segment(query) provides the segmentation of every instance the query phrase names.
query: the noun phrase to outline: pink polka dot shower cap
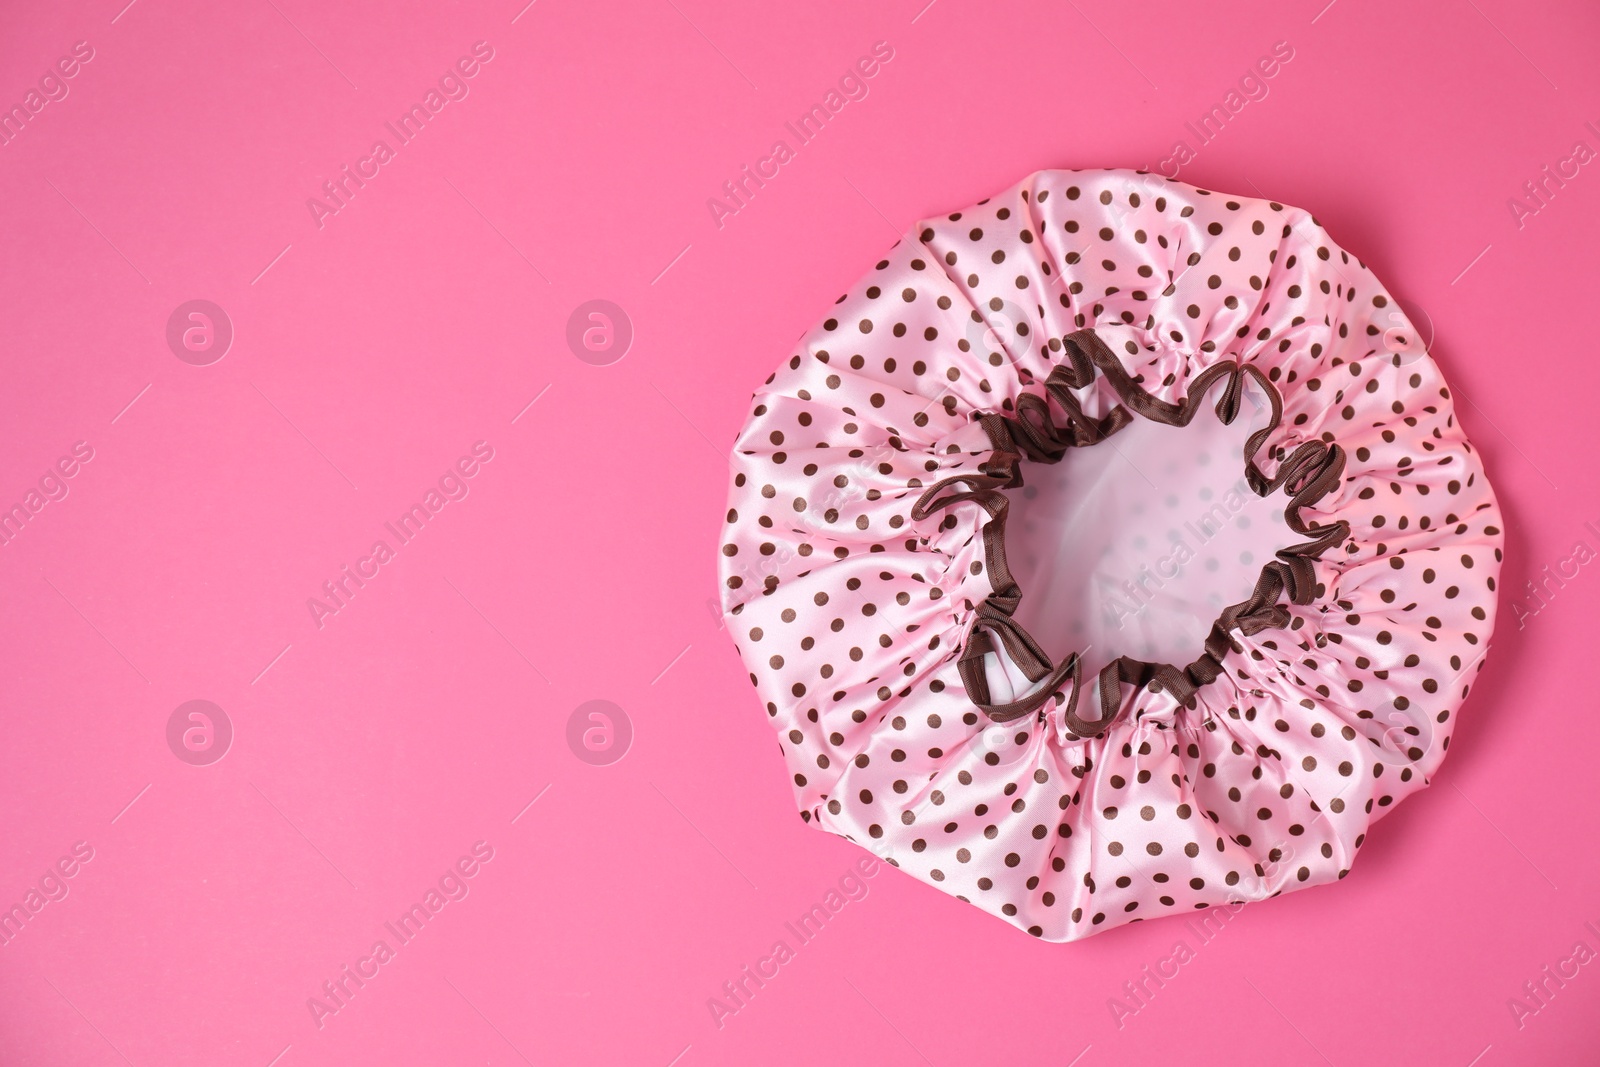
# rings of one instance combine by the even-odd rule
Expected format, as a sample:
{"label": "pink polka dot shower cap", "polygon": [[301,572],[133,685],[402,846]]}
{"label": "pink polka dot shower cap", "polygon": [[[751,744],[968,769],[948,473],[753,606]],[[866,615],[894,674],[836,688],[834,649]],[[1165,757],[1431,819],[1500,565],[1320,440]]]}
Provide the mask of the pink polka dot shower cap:
{"label": "pink polka dot shower cap", "polygon": [[1070,941],[1126,922],[1271,895],[1343,878],[1373,821],[1435,773],[1492,631],[1502,539],[1500,511],[1439,371],[1398,306],[1364,265],[1338,247],[1307,212],[1124,171],[1048,171],[966,210],[921,224],[850,290],[758,391],[736,447],[721,565],[723,614],[781,742],[804,820],[859,843],[903,870],[1048,941]]}

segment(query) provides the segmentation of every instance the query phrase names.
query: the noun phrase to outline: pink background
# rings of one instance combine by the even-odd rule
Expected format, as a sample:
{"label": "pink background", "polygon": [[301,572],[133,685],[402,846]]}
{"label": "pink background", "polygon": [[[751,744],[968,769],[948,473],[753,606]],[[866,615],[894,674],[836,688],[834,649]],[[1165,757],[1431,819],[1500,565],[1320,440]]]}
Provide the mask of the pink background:
{"label": "pink background", "polygon": [[[0,49],[0,104],[16,103],[80,39],[95,55],[0,153],[7,256],[0,263],[0,507],[18,502],[82,440],[95,455],[1,552],[4,746],[0,751],[0,906],[18,901],[79,840],[95,854],[0,952],[0,1062],[22,1064],[702,1064],[1577,1063],[1596,1058],[1600,965],[1586,966],[1520,1021],[1507,1004],[1600,927],[1592,667],[1600,573],[1586,565],[1517,628],[1526,583],[1600,537],[1594,446],[1594,294],[1600,166],[1585,166],[1519,226],[1506,202],[1600,128],[1599,13],[1584,3],[1023,3],[743,4],[722,0],[313,4],[303,0],[8,5]],[[1141,924],[1072,946],[1044,945],[887,868],[720,1030],[706,1006],[866,853],[801,824],[764,714],[711,607],[729,447],[755,388],[797,336],[917,218],[960,208],[1041,167],[1155,166],[1278,40],[1295,56],[1180,173],[1183,180],[1307,207],[1429,327],[1509,520],[1502,623],[1440,779],[1382,823],[1346,882],[1247,907],[1207,944],[1178,921]],[[319,630],[305,604],[480,439],[495,450],[470,487]],[[705,204],[879,40],[895,50],[869,88],[720,229]],[[469,86],[320,230],[305,204],[480,39],[495,50]],[[480,839],[495,850],[469,886],[319,1029],[308,1000]],[[192,367],[167,348],[168,315],[197,297],[225,308],[236,334],[225,359]],[[568,716],[590,699],[613,700],[632,721],[632,749],[609,767],[583,763],[566,742]],[[591,366],[568,350],[568,315],[596,297],[623,307],[636,337],[619,363]],[[168,717],[192,698],[219,704],[236,730],[225,759],[192,767],[167,747]],[[1120,1021],[1107,1004],[1182,939],[1195,957]]]}

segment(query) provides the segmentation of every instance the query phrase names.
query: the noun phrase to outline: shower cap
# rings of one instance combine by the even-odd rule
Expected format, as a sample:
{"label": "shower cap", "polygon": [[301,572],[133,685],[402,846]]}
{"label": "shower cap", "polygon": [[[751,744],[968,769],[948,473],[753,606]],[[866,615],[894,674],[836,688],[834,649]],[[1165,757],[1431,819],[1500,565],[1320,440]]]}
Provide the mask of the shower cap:
{"label": "shower cap", "polygon": [[971,208],[918,224],[812,328],[760,389],[732,453],[732,485],[719,559],[723,616],[781,744],[803,820],[861,844],[900,869],[1047,941],[1070,941],[1132,921],[1263,898],[1345,877],[1373,822],[1435,774],[1492,632],[1503,535],[1498,505],[1439,371],[1405,313],[1364,264],[1340,248],[1309,213],[1265,200],[1219,194],[1138,171],[1044,171]]}

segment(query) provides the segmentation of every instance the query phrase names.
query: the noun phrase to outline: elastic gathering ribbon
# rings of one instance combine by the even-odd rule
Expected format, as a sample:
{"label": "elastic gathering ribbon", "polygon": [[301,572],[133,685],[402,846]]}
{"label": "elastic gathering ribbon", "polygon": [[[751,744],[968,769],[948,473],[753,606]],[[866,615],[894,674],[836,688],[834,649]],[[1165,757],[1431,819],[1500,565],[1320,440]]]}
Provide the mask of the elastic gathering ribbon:
{"label": "elastic gathering ribbon", "polygon": [[[1347,456],[1339,444],[1318,440],[1303,442],[1280,460],[1276,474],[1269,478],[1257,466],[1256,455],[1282,420],[1281,394],[1257,368],[1236,361],[1216,364],[1194,377],[1183,400],[1170,404],[1147,393],[1091,328],[1064,337],[1065,359],[1045,378],[1044,395],[1025,393],[1015,403],[1015,414],[984,413],[977,417],[994,450],[976,471],[938,480],[921,495],[910,513],[917,522],[962,503],[975,503],[989,515],[981,534],[992,591],[975,609],[957,668],[975,707],[999,724],[1039,712],[1070,681],[1072,685],[1061,714],[1069,729],[1080,737],[1098,736],[1115,724],[1123,709],[1122,684],[1168,692],[1178,703],[1193,708],[1198,690],[1222,675],[1222,659],[1236,647],[1229,633],[1236,628],[1246,636],[1289,625],[1290,614],[1281,597],[1296,605],[1310,604],[1319,593],[1312,561],[1350,536],[1349,522],[1308,526],[1299,514],[1339,486]],[[1264,566],[1250,598],[1222,610],[1205,641],[1203,654],[1185,667],[1121,656],[1098,671],[1099,717],[1089,721],[1077,714],[1084,683],[1081,655],[1073,651],[1057,664],[1013,617],[1023,595],[1005,557],[1005,527],[1010,503],[1005,491],[1023,485],[1022,460],[1056,464],[1072,448],[1096,445],[1131,423],[1135,415],[1179,428],[1191,423],[1209,390],[1224,376],[1228,380],[1214,410],[1223,424],[1231,424],[1240,412],[1246,374],[1263,390],[1272,405],[1269,424],[1250,435],[1244,450],[1246,483],[1261,498],[1283,488],[1289,495],[1283,514],[1288,527],[1310,540],[1282,549]],[[1003,651],[1035,688],[1028,694],[1003,704],[992,703],[984,656]],[[1074,391],[1092,384],[1098,371],[1122,401],[1099,419],[1086,415]],[[1065,414],[1064,425],[1053,418],[1051,402]]]}

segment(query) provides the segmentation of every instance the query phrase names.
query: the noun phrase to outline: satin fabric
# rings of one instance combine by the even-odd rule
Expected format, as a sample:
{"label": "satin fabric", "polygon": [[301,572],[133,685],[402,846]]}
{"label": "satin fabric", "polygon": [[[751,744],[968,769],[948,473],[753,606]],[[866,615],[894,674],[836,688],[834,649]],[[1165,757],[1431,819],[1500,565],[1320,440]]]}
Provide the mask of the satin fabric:
{"label": "satin fabric", "polygon": [[[1070,941],[1125,923],[1327,883],[1347,874],[1372,822],[1427,781],[1438,767],[1493,628],[1503,533],[1498,506],[1437,367],[1392,297],[1304,211],[1267,201],[1219,194],[1132,171],[1042,171],[974,207],[919,224],[834,305],[757,392],[732,456],[733,477],[719,563],[725,619],[780,742],[803,820],[861,844],[906,872],[1049,941]],[[1090,328],[1145,390],[1171,404],[1186,397],[1186,383],[1220,361],[1255,366],[1282,395],[1283,418],[1259,454],[1265,471],[1307,440],[1339,444],[1349,456],[1338,486],[1306,511],[1310,522],[1349,522],[1350,536],[1315,562],[1315,601],[1288,607],[1288,626],[1232,637],[1220,674],[1185,707],[1166,693],[1123,687],[1115,723],[1099,737],[1078,737],[1064,723],[1069,681],[1035,715],[997,726],[976,710],[956,668],[976,607],[990,595],[982,508],[962,504],[917,521],[911,508],[930,484],[982,465],[993,447],[975,417],[1008,412],[1062,360],[1063,338]],[[1118,399],[1100,380],[1075,393],[1089,415],[1106,414]],[[991,686],[1028,687],[1004,662],[991,663]]]}

